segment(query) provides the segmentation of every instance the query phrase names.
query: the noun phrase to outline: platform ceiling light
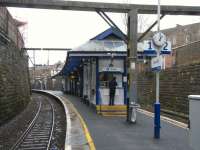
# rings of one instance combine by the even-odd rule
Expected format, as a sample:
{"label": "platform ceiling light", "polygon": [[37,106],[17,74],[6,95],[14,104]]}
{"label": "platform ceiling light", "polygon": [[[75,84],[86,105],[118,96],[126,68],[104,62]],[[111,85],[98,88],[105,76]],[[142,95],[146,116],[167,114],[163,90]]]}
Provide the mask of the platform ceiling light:
{"label": "platform ceiling light", "polygon": [[70,79],[74,79],[75,77],[76,76],[72,75],[71,74]]}

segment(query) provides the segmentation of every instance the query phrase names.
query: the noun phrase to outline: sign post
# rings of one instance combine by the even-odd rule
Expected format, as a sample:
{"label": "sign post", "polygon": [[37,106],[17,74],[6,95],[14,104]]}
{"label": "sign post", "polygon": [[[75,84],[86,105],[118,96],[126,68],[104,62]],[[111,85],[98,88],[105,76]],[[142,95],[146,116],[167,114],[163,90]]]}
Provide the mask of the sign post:
{"label": "sign post", "polygon": [[[159,139],[160,137],[160,110],[159,93],[159,85],[160,87],[159,79],[160,75],[159,74],[160,70],[159,70],[157,71],[156,72],[156,101],[154,105],[154,116],[155,114],[154,119],[154,137],[155,139]],[[166,42],[166,38],[164,34],[160,32],[160,0],[158,0],[158,14],[157,12],[158,16],[157,15],[158,19],[158,31],[153,37],[153,41],[157,48],[157,58],[159,61],[160,55],[160,54],[162,47]]]}
{"label": "sign post", "polygon": [[160,31],[160,0],[158,0],[158,27],[157,31],[153,37],[153,38],[154,39],[145,41],[142,43],[138,44],[138,54],[141,56],[148,56],[153,57],[151,62],[152,70],[156,72],[156,100],[154,104],[154,137],[155,139],[159,139],[160,137],[160,110],[159,91],[160,85],[159,80],[160,76],[160,72],[163,67],[163,59],[161,55],[163,55],[170,54],[172,49],[171,48],[171,42],[169,41],[167,41],[166,36],[161,32]]}
{"label": "sign post", "polygon": [[[155,114],[154,119],[154,138],[159,139],[160,137],[160,109],[159,94],[159,85],[160,87],[159,82],[160,74],[159,76],[159,71],[160,70],[156,71],[156,101],[154,105],[154,116]],[[159,59],[159,55],[160,55],[158,51],[157,53],[157,59]]]}

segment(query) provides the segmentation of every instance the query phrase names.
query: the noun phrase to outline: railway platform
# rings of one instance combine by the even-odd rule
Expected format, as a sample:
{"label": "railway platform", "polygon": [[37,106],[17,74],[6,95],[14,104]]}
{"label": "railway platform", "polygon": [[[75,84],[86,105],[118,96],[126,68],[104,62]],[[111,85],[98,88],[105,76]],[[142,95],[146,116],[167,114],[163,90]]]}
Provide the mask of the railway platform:
{"label": "railway platform", "polygon": [[69,95],[65,95],[59,92],[52,91],[52,93],[60,97],[65,101],[70,101],[76,109],[81,115],[84,121],[88,128],[88,133],[91,134],[91,140],[93,140],[95,145],[94,149],[101,150],[160,150],[192,150],[189,144],[189,130],[186,128],[175,123],[169,123],[168,121],[164,120],[161,121],[162,128],[161,129],[161,138],[158,140],[153,138],[153,118],[150,116],[140,112],[138,112],[138,119],[136,124],[131,124],[127,123],[125,117],[104,117],[100,115],[96,114],[96,110],[91,107],[89,107],[81,102],[80,98],[73,96]]}

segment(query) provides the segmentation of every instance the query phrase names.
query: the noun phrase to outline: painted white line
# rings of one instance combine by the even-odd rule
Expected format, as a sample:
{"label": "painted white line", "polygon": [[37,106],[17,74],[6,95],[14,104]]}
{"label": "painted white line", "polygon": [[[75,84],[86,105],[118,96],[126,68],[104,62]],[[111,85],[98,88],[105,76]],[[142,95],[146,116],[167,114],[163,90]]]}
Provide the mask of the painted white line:
{"label": "painted white line", "polygon": [[[184,129],[188,129],[188,125],[186,124],[172,119],[164,116],[161,116],[161,120],[169,123],[176,126]],[[154,117],[154,113],[141,109],[137,109],[137,111],[148,116],[153,118]]]}
{"label": "painted white line", "polygon": [[62,102],[65,108],[66,118],[67,125],[66,129],[66,133],[65,146],[65,150],[69,150],[73,149],[71,147],[71,143],[70,145],[71,141],[71,137],[70,139],[71,135],[71,124],[70,115],[68,110],[66,104]]}
{"label": "painted white line", "polygon": [[49,93],[53,95],[58,99],[59,99],[64,107],[66,116],[66,131],[65,146],[65,150],[71,150],[72,149],[71,142],[71,137],[70,139],[71,135],[71,125],[70,114],[67,108],[67,106],[62,100],[62,98],[56,95],[49,92]]}

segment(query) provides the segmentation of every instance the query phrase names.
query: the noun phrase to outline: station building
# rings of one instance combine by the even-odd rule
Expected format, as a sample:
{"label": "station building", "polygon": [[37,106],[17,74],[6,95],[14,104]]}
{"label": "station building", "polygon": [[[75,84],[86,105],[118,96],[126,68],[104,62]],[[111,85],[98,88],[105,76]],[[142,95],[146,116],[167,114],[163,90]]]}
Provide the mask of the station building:
{"label": "station building", "polygon": [[[78,96],[80,96],[84,102],[91,105],[95,107],[98,113],[105,115],[126,115],[127,85],[127,66],[126,68],[127,45],[124,41],[126,37],[114,28],[109,28],[109,29],[101,33],[84,44],[68,52],[66,62],[63,68],[58,75],[63,77],[62,83],[64,92]],[[115,96],[114,106],[109,106],[109,81],[114,77],[116,77],[117,84]]]}

